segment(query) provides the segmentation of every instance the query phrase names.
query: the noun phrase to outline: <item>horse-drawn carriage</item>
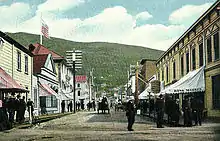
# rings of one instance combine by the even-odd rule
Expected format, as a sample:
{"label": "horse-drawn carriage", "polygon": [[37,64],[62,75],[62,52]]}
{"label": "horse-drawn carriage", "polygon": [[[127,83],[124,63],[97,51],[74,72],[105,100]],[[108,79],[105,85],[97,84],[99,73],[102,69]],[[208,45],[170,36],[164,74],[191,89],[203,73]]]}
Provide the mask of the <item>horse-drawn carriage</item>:
{"label": "horse-drawn carriage", "polygon": [[106,109],[107,110],[109,115],[110,111],[110,110],[108,102],[106,97],[103,97],[101,101],[99,102],[98,103],[98,110],[97,108],[98,114],[100,109],[102,112],[103,113],[105,113]]}

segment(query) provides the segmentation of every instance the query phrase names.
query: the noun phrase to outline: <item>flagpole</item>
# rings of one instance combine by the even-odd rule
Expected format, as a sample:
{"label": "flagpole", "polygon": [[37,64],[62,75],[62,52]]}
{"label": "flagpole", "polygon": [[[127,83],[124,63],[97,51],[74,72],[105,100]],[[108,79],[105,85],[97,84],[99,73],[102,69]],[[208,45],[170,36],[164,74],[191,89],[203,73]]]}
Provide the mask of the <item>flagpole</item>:
{"label": "flagpole", "polygon": [[40,22],[40,44],[42,45],[43,38],[42,33],[41,29],[42,31],[42,13],[41,11]]}

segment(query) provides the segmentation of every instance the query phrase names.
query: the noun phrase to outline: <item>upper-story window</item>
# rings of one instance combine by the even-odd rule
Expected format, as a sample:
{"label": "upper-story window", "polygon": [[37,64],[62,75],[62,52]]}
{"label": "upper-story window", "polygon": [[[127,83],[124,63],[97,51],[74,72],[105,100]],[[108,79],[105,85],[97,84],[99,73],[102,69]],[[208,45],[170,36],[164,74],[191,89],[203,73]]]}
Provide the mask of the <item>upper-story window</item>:
{"label": "upper-story window", "polygon": [[183,57],[182,55],[180,59],[181,65],[181,76],[185,75],[184,74],[184,62]]}
{"label": "upper-story window", "polygon": [[18,51],[17,54],[17,70],[21,71],[21,52]]}
{"label": "upper-story window", "polygon": [[215,56],[215,60],[218,60],[220,57],[219,58],[220,51],[219,46],[220,48],[219,39],[219,33],[218,31],[215,35],[214,33],[214,48]]}
{"label": "upper-story window", "polygon": [[176,79],[176,65],[174,60],[173,65],[173,79]]}
{"label": "upper-story window", "polygon": [[25,56],[25,73],[28,73],[28,56]]}
{"label": "upper-story window", "polygon": [[78,96],[80,96],[80,91],[78,91]]}
{"label": "upper-story window", "polygon": [[212,52],[211,39],[211,35],[207,40],[207,59],[208,63],[212,61]]}
{"label": "upper-story window", "polygon": [[199,66],[203,66],[203,44],[202,42],[199,46]]}
{"label": "upper-story window", "polygon": [[162,81],[164,81],[164,68],[162,68]]}
{"label": "upper-story window", "polygon": [[80,87],[80,83],[79,84],[78,82],[77,87]]}
{"label": "upper-story window", "polygon": [[191,53],[192,57],[192,69],[194,70],[196,67],[196,58],[195,54],[196,56],[195,52],[195,48],[193,48]]}
{"label": "upper-story window", "polygon": [[186,71],[188,74],[189,70],[189,52],[187,52],[186,55]]}
{"label": "upper-story window", "polygon": [[168,84],[169,79],[169,75],[168,77],[169,73],[168,70],[168,66],[166,66],[166,81]]}

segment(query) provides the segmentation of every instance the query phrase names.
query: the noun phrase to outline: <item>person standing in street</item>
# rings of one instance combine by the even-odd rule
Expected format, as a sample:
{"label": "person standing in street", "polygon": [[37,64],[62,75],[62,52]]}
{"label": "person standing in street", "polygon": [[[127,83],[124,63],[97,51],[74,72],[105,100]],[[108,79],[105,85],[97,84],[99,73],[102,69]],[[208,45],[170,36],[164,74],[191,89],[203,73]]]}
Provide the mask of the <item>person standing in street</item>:
{"label": "person standing in street", "polygon": [[134,105],[132,101],[133,100],[129,100],[127,103],[126,108],[126,114],[128,121],[128,128],[127,126],[128,131],[134,131],[132,128],[133,125],[135,121],[135,110]]}
{"label": "person standing in street", "polygon": [[162,124],[163,124],[164,110],[165,104],[164,99],[162,94],[160,94],[156,101],[155,105],[157,116],[157,128],[163,128]]}
{"label": "person standing in street", "polygon": [[192,112],[191,103],[189,97],[190,96],[186,96],[183,98],[185,98],[183,102],[183,109],[182,107],[184,114],[184,126],[189,127],[193,126],[192,125]]}
{"label": "person standing in street", "polygon": [[25,119],[25,116],[24,118],[26,107],[25,96],[23,96],[23,97],[20,101],[20,111],[19,109],[20,113],[20,122],[23,123]]}
{"label": "person standing in street", "polygon": [[61,103],[62,113],[66,112],[65,111],[65,101],[63,99]]}
{"label": "person standing in street", "polygon": [[32,116],[33,117],[34,105],[33,101],[29,98],[27,104],[29,115],[30,116]]}

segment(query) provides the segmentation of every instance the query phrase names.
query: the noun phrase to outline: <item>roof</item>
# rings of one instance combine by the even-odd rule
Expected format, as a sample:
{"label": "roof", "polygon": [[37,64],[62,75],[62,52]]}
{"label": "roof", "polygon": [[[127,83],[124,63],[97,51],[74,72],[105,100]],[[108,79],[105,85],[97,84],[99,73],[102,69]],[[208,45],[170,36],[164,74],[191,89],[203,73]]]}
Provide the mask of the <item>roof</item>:
{"label": "roof", "polygon": [[0,91],[11,92],[28,92],[28,90],[24,88],[20,85],[8,74],[0,67]]}
{"label": "roof", "polygon": [[177,44],[193,29],[197,26],[198,23],[199,25],[200,21],[201,21],[206,17],[208,13],[209,13],[216,8],[217,10],[220,4],[220,1],[218,0],[210,7],[210,8],[195,21],[187,30],[187,31],[184,32],[171,46],[167,51],[163,53],[157,61],[156,63],[158,63],[168,52],[169,54],[169,51],[173,49],[173,47],[177,46],[175,45]]}
{"label": "roof", "polygon": [[150,59],[141,59],[140,64],[142,65],[147,61],[151,61],[156,62],[158,60]]}
{"label": "roof", "polygon": [[35,44],[28,45],[30,46],[33,45],[35,47],[33,51],[31,52],[35,55],[50,54],[52,54],[52,56],[54,60],[58,60],[61,59],[61,60],[65,58],[57,53],[55,53],[55,52],[50,50],[46,47],[38,43]]}
{"label": "roof", "polygon": [[44,65],[47,59],[48,54],[42,54],[40,55],[35,55],[33,61],[33,72],[34,74],[39,73],[40,73],[41,69]]}
{"label": "roof", "polygon": [[86,82],[87,80],[87,76],[85,75],[79,75],[75,76],[75,81],[78,82]]}
{"label": "roof", "polygon": [[12,38],[8,36],[8,35],[1,31],[0,32],[0,37],[2,38],[11,44],[13,44],[13,45],[27,54],[31,56],[32,56],[34,55],[30,52],[32,51],[29,51],[26,47],[22,45]]}

